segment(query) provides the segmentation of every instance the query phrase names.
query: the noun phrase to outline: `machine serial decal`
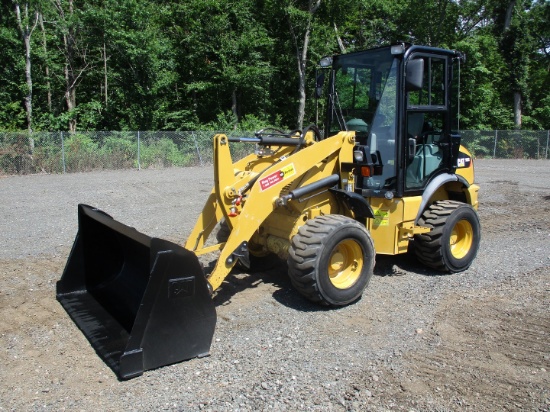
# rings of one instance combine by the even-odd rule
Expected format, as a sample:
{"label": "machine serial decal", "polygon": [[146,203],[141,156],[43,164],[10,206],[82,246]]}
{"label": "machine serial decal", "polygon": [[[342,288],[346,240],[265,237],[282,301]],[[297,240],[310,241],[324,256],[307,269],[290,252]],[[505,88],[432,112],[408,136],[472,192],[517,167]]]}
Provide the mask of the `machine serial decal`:
{"label": "machine serial decal", "polygon": [[460,168],[467,168],[470,166],[471,162],[471,158],[466,156],[461,153],[460,153],[459,157],[457,160],[457,167]]}
{"label": "machine serial decal", "polygon": [[284,167],[277,171],[272,173],[266,177],[260,180],[261,192],[281,182],[287,178],[292,176],[296,173],[295,168],[293,164],[288,164],[290,165]]}

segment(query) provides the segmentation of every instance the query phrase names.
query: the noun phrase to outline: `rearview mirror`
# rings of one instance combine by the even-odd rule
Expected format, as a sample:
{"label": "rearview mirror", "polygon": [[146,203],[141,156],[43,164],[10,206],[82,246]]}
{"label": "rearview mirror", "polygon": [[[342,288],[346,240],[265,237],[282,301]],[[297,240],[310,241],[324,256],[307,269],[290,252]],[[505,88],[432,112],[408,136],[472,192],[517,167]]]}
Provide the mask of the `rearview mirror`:
{"label": "rearview mirror", "polygon": [[416,59],[408,61],[406,68],[406,91],[414,91],[423,89],[424,67],[424,59]]}

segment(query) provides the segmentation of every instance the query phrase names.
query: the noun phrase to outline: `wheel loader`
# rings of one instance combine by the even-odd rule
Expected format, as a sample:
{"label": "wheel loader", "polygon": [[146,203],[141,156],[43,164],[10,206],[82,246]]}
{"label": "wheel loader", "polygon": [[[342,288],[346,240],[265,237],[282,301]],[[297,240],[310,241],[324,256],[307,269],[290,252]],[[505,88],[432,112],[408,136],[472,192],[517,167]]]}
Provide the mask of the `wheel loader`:
{"label": "wheel loader", "polygon": [[[457,51],[406,44],[395,45],[325,58],[321,62],[314,91],[318,97],[326,94],[326,119],[321,131],[315,126],[288,133],[272,129],[261,130],[251,137],[231,137],[221,134],[213,136],[214,186],[184,247],[148,236],[113,219],[103,211],[83,204],[78,206],[79,229],[63,274],[57,285],[57,298],[105,362],[124,380],[138,376],[146,370],[209,354],[217,316],[211,296],[221,287],[236,264],[245,265],[252,274],[275,257],[286,261],[292,285],[306,298],[321,305],[342,306],[358,300],[372,277],[376,254],[397,255],[412,249],[421,263],[435,270],[458,273],[468,268],[475,257],[480,243],[480,223],[477,215],[479,186],[474,183],[473,159],[458,135],[458,70],[465,57]],[[214,268],[206,274],[197,257],[212,253],[218,255]],[[232,159],[231,147],[250,144],[252,154],[237,160]]]}

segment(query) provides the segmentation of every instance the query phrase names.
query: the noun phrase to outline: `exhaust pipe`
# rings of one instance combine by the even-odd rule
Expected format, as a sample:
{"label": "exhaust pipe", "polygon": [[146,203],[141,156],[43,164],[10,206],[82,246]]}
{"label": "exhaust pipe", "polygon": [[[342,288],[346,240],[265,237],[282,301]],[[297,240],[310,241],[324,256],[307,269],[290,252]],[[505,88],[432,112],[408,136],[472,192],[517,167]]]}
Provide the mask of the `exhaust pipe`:
{"label": "exhaust pipe", "polygon": [[208,356],[216,322],[216,312],[202,268],[195,254],[175,244],[162,239],[152,238],[115,220],[101,210],[80,203],[78,207],[79,229],[61,279],[57,283],[57,299],[84,334],[98,354],[120,379],[128,379],[141,375],[144,371],[198,357]]}

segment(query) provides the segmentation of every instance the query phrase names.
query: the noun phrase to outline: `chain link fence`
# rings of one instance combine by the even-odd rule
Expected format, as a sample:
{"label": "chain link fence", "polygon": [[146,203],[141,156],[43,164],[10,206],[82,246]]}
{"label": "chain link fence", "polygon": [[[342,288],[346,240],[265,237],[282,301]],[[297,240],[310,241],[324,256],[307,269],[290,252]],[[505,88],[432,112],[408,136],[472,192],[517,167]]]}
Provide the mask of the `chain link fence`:
{"label": "chain link fence", "polygon": [[[207,131],[163,132],[115,132],[97,131],[95,132],[81,132],[70,134],[66,132],[36,132],[31,134],[25,133],[0,132],[0,174],[59,173],[83,172],[94,170],[108,169],[181,167],[211,164],[213,159],[212,137],[217,132]],[[549,131],[461,131],[463,144],[478,158],[498,158],[549,159]],[[241,158],[254,150],[254,144],[232,145],[232,154],[235,159]],[[253,132],[225,133],[231,136],[254,136]]]}
{"label": "chain link fence", "polygon": [[[119,132],[97,131],[71,133],[66,132],[4,133],[0,132],[0,174],[57,173],[85,172],[94,170],[109,169],[182,167],[211,164],[213,159],[212,137],[217,132],[207,131],[165,132]],[[239,145],[231,150],[234,158],[241,158],[255,149],[250,145]],[[244,133],[236,133],[240,136]]]}
{"label": "chain link fence", "polygon": [[462,137],[462,144],[477,158],[521,159],[549,159],[550,155],[549,148],[550,130],[537,131],[517,130],[510,131],[508,130],[478,131],[464,130],[460,132]]}

